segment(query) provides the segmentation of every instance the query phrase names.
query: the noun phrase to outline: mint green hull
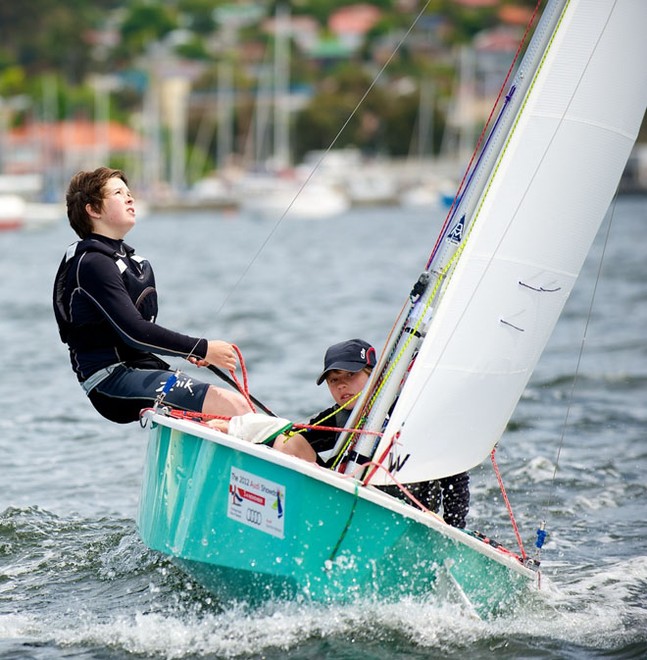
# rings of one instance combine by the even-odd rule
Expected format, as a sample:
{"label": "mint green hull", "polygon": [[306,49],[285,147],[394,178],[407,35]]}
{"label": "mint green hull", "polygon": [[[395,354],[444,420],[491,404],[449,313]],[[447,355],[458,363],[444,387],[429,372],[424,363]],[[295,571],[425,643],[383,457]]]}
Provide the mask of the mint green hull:
{"label": "mint green hull", "polygon": [[493,615],[525,591],[535,574],[512,557],[494,549],[466,533],[446,526],[443,522],[379,492],[266,447],[246,444],[188,422],[180,422],[156,416],[151,429],[138,518],[139,532],[146,546],[165,554],[221,600],[240,599],[258,603],[268,599],[304,597],[321,602],[344,602],[358,597],[387,599],[448,593],[470,605],[478,615]]}

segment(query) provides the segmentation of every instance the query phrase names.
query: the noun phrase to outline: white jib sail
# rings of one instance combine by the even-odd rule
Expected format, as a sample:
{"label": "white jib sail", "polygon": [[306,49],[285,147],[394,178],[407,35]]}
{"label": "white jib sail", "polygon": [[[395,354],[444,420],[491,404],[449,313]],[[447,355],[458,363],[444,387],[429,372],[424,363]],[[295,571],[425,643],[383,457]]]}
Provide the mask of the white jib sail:
{"label": "white jib sail", "polygon": [[[610,203],[640,127],[647,102],[647,0],[570,0],[567,6],[480,203],[462,255],[439,301],[421,348],[396,405],[374,458],[381,457],[396,434],[397,440],[383,464],[403,483],[439,478],[468,470],[484,460],[499,440],[556,323]],[[371,484],[392,483],[380,469],[371,476]]]}

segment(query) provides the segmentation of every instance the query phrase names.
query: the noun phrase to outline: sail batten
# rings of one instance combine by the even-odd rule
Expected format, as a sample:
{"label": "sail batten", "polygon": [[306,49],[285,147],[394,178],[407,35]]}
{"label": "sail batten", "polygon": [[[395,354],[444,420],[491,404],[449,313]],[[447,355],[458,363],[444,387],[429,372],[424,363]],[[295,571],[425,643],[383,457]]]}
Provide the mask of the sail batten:
{"label": "sail batten", "polygon": [[[647,22],[647,4],[639,0],[569,0],[546,53],[480,199],[456,263],[434,306],[434,315],[375,454],[382,457],[389,443],[397,436],[397,442],[385,461],[403,483],[443,477],[470,469],[485,459],[502,435],[572,289],[614,193],[636,137],[647,103],[647,43],[642,33]],[[371,483],[389,483],[382,470],[372,476]]]}

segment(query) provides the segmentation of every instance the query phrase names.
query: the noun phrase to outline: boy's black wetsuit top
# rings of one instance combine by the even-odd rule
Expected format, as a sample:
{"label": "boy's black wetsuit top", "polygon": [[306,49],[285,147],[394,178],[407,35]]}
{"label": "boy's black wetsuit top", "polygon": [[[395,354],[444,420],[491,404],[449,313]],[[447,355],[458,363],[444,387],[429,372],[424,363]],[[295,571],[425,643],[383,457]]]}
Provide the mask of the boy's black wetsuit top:
{"label": "boy's black wetsuit top", "polygon": [[[455,527],[464,528],[470,500],[469,477],[467,471],[459,474],[437,480],[406,484],[406,489],[428,509],[437,513],[440,509],[442,502],[444,522]],[[317,454],[317,463],[328,468],[332,467],[336,454],[330,455],[338,437],[338,432],[332,430],[304,429],[299,432],[305,437]],[[350,415],[350,411],[338,410],[336,405],[323,411],[311,419],[309,424],[314,425],[323,420],[320,425],[335,428],[344,428]],[[395,485],[390,486],[378,486],[379,489],[394,497],[410,502],[409,498]]]}
{"label": "boy's black wetsuit top", "polygon": [[68,344],[72,366],[81,383],[101,369],[119,363],[153,369],[169,367],[152,353],[186,357],[192,355],[204,359],[207,349],[207,341],[169,330],[154,323],[158,310],[154,275],[149,262],[137,256],[132,248],[122,241],[94,234],[88,238],[73,244],[62,261],[56,276],[54,288],[54,310],[62,340]]}

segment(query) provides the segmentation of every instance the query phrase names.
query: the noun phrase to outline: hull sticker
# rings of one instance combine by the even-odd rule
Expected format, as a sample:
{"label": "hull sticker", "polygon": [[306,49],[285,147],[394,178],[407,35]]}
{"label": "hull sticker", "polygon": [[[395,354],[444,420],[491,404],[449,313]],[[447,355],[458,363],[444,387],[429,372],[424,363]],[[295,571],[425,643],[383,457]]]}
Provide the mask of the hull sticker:
{"label": "hull sticker", "polygon": [[259,530],[263,532],[279,538],[284,538],[285,491],[286,487],[232,466],[230,474],[227,516],[231,519]]}

